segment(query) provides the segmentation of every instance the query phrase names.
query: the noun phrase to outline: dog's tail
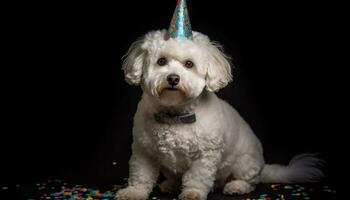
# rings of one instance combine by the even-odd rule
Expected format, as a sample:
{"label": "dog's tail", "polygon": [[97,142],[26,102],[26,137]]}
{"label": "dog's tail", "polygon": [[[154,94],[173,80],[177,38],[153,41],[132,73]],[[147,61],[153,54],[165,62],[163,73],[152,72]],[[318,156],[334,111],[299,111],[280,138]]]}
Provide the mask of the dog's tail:
{"label": "dog's tail", "polygon": [[297,182],[301,183],[306,182],[315,182],[319,181],[323,176],[323,174],[319,167],[325,163],[324,160],[317,158],[315,154],[306,153],[294,156],[287,166],[276,164],[266,164],[263,169],[261,175],[260,181],[264,183],[292,183]]}

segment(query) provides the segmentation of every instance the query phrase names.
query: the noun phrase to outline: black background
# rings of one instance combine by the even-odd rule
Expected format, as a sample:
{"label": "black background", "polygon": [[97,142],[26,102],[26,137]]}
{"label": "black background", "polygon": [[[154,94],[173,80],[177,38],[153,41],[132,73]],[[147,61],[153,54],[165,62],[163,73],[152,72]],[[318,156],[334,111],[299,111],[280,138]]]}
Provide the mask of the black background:
{"label": "black background", "polygon": [[[131,43],[143,34],[149,31],[168,27],[175,6],[176,0],[164,0],[162,1],[125,1],[111,4],[97,3],[60,3],[14,4],[1,6],[3,25],[1,70],[2,87],[2,111],[1,150],[2,158],[1,183],[31,182],[43,176],[80,177],[83,181],[102,182],[114,181],[121,182],[123,178],[128,176],[128,168],[127,164],[130,154],[132,120],[142,89],[125,84],[121,66],[121,59]],[[223,44],[227,53],[232,56],[235,67],[233,71],[234,82],[217,94],[232,104],[248,122],[262,142],[267,162],[286,164],[294,154],[305,152],[319,152],[319,156],[327,161],[324,169],[326,181],[336,183],[334,168],[339,164],[336,156],[337,148],[336,139],[339,133],[334,131],[331,102],[335,88],[331,83],[334,78],[331,72],[334,68],[334,59],[331,55],[333,50],[335,24],[331,17],[332,8],[327,4],[283,3],[244,4],[236,1],[202,1],[194,0],[188,2],[193,30],[207,34],[210,38]],[[113,161],[117,162],[117,166],[111,166]]]}

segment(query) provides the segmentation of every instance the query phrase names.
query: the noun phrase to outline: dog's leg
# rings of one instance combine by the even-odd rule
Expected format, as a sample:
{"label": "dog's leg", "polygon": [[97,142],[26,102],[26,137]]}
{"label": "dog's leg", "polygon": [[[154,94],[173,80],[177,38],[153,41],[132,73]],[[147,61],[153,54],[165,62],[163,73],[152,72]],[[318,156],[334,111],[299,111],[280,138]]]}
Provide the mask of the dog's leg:
{"label": "dog's leg", "polygon": [[151,158],[146,154],[144,150],[140,149],[137,145],[133,144],[133,150],[132,155],[129,162],[130,174],[129,172],[128,186],[124,189],[119,190],[116,195],[115,199],[120,200],[146,200],[156,183],[159,173],[159,165]]}
{"label": "dog's leg", "polygon": [[232,167],[232,172],[235,180],[233,180],[229,182],[224,186],[223,193],[231,195],[236,194],[245,194],[249,193],[255,189],[255,183],[256,185],[259,181],[259,176],[264,163],[263,161],[259,156],[257,157],[252,156],[248,154],[244,154],[239,156],[238,156]]}
{"label": "dog's leg", "polygon": [[205,200],[208,194],[212,188],[214,183],[217,167],[218,162],[220,162],[221,158],[221,152],[212,151],[205,153],[208,155],[203,155],[200,159],[193,161],[188,171],[186,171],[182,178],[182,185],[183,189],[179,197],[180,200]]}

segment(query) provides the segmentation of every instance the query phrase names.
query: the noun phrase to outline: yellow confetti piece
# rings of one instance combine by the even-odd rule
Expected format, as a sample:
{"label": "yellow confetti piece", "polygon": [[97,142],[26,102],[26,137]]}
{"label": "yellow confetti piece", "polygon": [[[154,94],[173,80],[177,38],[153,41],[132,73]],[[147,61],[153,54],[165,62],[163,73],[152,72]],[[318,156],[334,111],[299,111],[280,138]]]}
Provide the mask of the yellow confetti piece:
{"label": "yellow confetti piece", "polygon": [[284,195],[281,195],[281,200],[285,200]]}

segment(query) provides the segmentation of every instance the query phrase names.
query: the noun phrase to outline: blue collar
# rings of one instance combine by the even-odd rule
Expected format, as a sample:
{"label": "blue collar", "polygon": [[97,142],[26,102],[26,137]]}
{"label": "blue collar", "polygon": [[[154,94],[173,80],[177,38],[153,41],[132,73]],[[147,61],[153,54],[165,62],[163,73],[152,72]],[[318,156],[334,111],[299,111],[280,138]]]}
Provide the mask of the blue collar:
{"label": "blue collar", "polygon": [[168,113],[157,113],[153,115],[155,116],[154,117],[157,122],[162,123],[171,124],[169,123],[179,122],[187,124],[196,122],[196,114],[194,113],[187,113],[180,115]]}

